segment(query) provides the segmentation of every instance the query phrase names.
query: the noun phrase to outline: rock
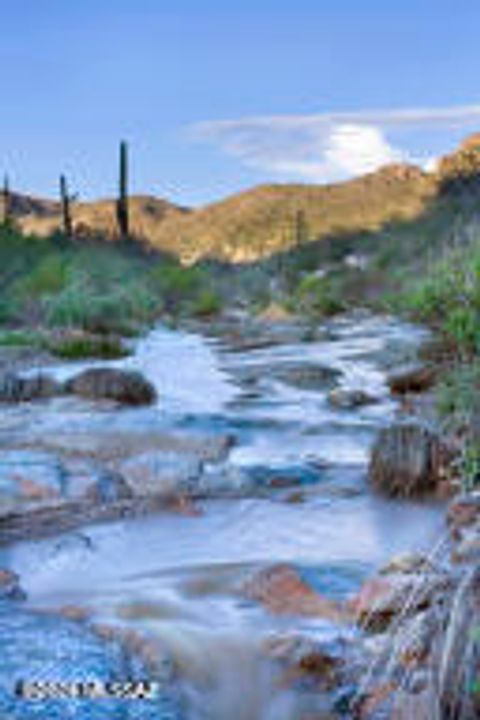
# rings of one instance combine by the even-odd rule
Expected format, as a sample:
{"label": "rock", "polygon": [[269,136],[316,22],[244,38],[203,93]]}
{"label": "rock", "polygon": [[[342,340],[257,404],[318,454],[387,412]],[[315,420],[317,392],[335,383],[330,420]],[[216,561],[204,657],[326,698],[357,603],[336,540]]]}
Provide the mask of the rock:
{"label": "rock", "polygon": [[63,390],[61,384],[56,381],[52,378],[43,374],[39,374],[29,377],[23,377],[10,373],[6,373],[0,379],[0,402],[25,402],[40,399],[44,399],[53,397],[62,394]]}
{"label": "rock", "polygon": [[480,565],[480,531],[476,528],[474,531],[465,533],[453,549],[451,558],[453,563],[457,564],[462,563],[468,563]]}
{"label": "rock", "polygon": [[268,376],[274,379],[303,390],[310,390],[315,391],[329,386],[338,381],[342,374],[340,370],[327,366],[307,364],[292,364],[277,368],[271,368],[268,372]]}
{"label": "rock", "polygon": [[103,471],[98,478],[85,492],[85,496],[96,503],[112,503],[121,500],[127,500],[133,498],[134,492],[120,473]]}
{"label": "rock", "polygon": [[447,521],[453,533],[457,533],[461,529],[472,525],[480,520],[480,492],[476,491],[467,495],[463,495],[457,498],[450,503],[447,513]]}
{"label": "rock", "polygon": [[317,692],[321,683],[322,690],[332,689],[335,685],[337,680],[337,672],[342,663],[340,656],[332,652],[331,648],[312,639],[298,635],[268,637],[264,644],[262,650],[269,659],[281,664],[283,671],[279,684],[282,688],[290,688],[298,681],[303,681],[307,678],[314,680]]}
{"label": "rock", "polygon": [[430,389],[436,383],[436,372],[434,367],[429,365],[420,365],[417,364],[408,366],[393,373],[386,380],[392,394],[399,395],[410,393],[421,393]]}
{"label": "rock", "polygon": [[26,599],[26,595],[20,585],[20,579],[17,574],[9,570],[0,568],[0,599],[19,600]]}
{"label": "rock", "polygon": [[402,573],[406,574],[422,572],[433,572],[434,568],[431,562],[423,555],[415,553],[406,553],[392,558],[386,566],[380,570],[380,574],[385,575],[398,573]]}
{"label": "rock", "polygon": [[342,409],[352,409],[363,406],[377,403],[378,399],[359,389],[336,388],[330,391],[327,397],[329,403],[333,406]]}
{"label": "rock", "polygon": [[366,581],[355,596],[349,601],[348,606],[356,618],[358,624],[365,629],[374,632],[382,632],[387,629],[393,620],[401,614],[407,615],[430,606],[435,596],[449,587],[450,583],[448,576],[439,573],[417,574],[406,574],[399,573],[386,576],[377,576]]}
{"label": "rock", "polygon": [[57,457],[46,452],[23,450],[6,450],[2,452],[0,467],[0,500],[23,501],[40,501],[61,496],[66,482],[66,475],[63,465]]}
{"label": "rock", "polygon": [[411,422],[399,422],[383,429],[379,434],[372,450],[369,472],[369,478],[375,489],[389,496],[412,497],[423,495],[436,489],[439,482],[444,476],[444,472],[449,458],[447,449],[443,446],[438,436],[421,423]]}
{"label": "rock", "polygon": [[198,484],[202,469],[202,463],[196,456],[173,452],[150,451],[129,459],[121,465],[121,475],[137,497],[155,496],[160,497],[169,497],[184,493],[191,493],[198,489]]}
{"label": "rock", "polygon": [[90,368],[80,373],[65,383],[66,391],[90,399],[109,399],[125,405],[145,405],[153,403],[156,399],[156,391],[152,384],[138,372],[103,367],[105,368]]}
{"label": "rock", "polygon": [[248,599],[262,604],[269,612],[278,615],[294,615],[310,617],[319,617],[336,622],[345,619],[345,613],[341,604],[323,597],[309,586],[301,577],[298,571],[292,566],[284,564],[277,564],[263,569],[253,574],[239,589],[239,594]]}

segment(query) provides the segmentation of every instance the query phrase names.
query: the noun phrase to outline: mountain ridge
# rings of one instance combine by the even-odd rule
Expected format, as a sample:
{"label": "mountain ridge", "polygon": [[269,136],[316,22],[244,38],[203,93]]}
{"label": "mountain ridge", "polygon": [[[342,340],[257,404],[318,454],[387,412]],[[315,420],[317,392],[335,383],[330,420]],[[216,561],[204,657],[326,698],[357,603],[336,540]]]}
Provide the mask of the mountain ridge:
{"label": "mountain ridge", "polygon": [[[388,165],[366,175],[336,184],[322,185],[269,183],[256,186],[201,207],[193,209],[180,206],[163,199],[147,195],[137,195],[130,198],[130,224],[133,236],[154,249],[174,253],[185,263],[190,264],[205,258],[214,258],[235,263],[251,262],[287,249],[300,242],[317,241],[336,234],[376,230],[393,221],[411,220],[420,214],[436,196],[447,188],[462,186],[477,181],[480,176],[480,132],[466,139],[457,150],[439,160],[435,171],[428,173],[415,165],[403,164]],[[12,212],[24,234],[45,236],[59,230],[61,221],[59,202],[12,194]],[[118,238],[115,215],[115,200],[107,198],[97,201],[72,203],[73,228],[80,237],[101,236],[113,241]]]}

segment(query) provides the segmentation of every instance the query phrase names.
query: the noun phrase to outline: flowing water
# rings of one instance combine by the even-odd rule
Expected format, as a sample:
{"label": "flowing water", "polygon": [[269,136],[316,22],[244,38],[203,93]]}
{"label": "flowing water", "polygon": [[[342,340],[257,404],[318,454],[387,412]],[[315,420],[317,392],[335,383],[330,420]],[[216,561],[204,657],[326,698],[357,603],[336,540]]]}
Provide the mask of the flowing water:
{"label": "flowing water", "polygon": [[[288,688],[280,688],[273,666],[266,660],[265,647],[270,637],[300,634],[329,642],[354,631],[323,619],[271,615],[266,609],[241,597],[237,589],[255,570],[279,563],[289,563],[313,587],[326,597],[347,598],[366,575],[397,552],[430,547],[441,527],[441,508],[431,503],[387,501],[371,494],[365,480],[369,448],[379,428],[392,418],[395,408],[384,382],[389,362],[412,354],[423,336],[420,330],[390,319],[360,316],[335,321],[319,340],[284,342],[270,347],[241,351],[198,335],[159,328],[140,341],[133,356],[120,364],[140,369],[158,387],[159,403],[148,409],[115,409],[62,400],[34,408],[13,409],[4,423],[11,433],[57,438],[59,446],[96,437],[100,444],[113,435],[137,438],[169,430],[211,436],[228,433],[237,440],[228,457],[229,471],[249,480],[235,496],[202,499],[200,515],[191,517],[166,513],[103,524],[39,541],[24,541],[2,551],[0,566],[5,562],[22,576],[29,607],[45,609],[71,605],[87,607],[98,621],[122,624],[149,635],[175,664],[185,716],[194,720],[288,720],[302,716],[301,700]],[[377,403],[354,409],[333,408],[326,397],[333,381],[344,388],[362,389],[377,398]],[[323,382],[305,380],[298,368],[322,368]],[[64,377],[78,370],[78,364],[54,369]]]}

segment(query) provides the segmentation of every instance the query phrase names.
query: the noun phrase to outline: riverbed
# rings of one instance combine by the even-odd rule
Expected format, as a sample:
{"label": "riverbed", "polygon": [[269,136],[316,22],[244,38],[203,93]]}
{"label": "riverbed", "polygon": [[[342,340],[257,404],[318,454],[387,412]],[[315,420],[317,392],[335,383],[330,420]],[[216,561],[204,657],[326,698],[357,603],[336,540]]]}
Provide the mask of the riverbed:
{"label": "riverbed", "polygon": [[[280,685],[264,649],[270,638],[296,634],[331,643],[356,631],[321,618],[273,614],[259,604],[247,600],[238,589],[260,569],[286,563],[323,596],[341,600],[351,596],[365,577],[398,552],[430,549],[442,531],[442,506],[433,502],[404,502],[381,499],[371,492],[366,477],[370,447],[379,429],[390,421],[398,409],[389,394],[385,379],[390,368],[414,356],[425,335],[422,330],[394,319],[361,313],[329,323],[308,337],[286,337],[243,349],[223,338],[158,327],[137,343],[132,357],[112,364],[137,369],[154,383],[159,401],[149,408],[127,409],[63,398],[4,409],[2,420],[2,448],[18,452],[23,440],[29,451],[61,455],[83,443],[104,447],[116,437],[140,446],[146,437],[174,433],[211,438],[227,436],[233,440],[227,456],[206,461],[211,483],[196,502],[197,512],[187,516],[168,512],[84,527],[76,531],[39,540],[25,540],[0,550],[0,565],[15,569],[29,598],[23,605],[27,610],[53,610],[66,606],[84,607],[96,622],[125,626],[154,639],[159,651],[174,668],[181,712],[193,720],[292,720],[315,708],[315,702]],[[332,388],[364,391],[373,401],[354,407],[336,407],[329,399]],[[80,363],[45,368],[65,380],[80,369]],[[170,717],[162,704],[156,711],[159,719]]]}

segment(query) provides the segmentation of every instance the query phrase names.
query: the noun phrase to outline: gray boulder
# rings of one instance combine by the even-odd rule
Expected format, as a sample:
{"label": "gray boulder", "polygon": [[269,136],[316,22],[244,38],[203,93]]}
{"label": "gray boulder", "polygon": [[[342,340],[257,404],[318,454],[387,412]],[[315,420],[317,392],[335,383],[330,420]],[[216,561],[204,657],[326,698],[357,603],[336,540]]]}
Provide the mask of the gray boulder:
{"label": "gray boulder", "polygon": [[138,372],[111,368],[88,368],[65,383],[66,392],[90,399],[107,399],[115,401],[121,404],[134,406],[151,404],[155,401],[157,396],[154,386]]}

